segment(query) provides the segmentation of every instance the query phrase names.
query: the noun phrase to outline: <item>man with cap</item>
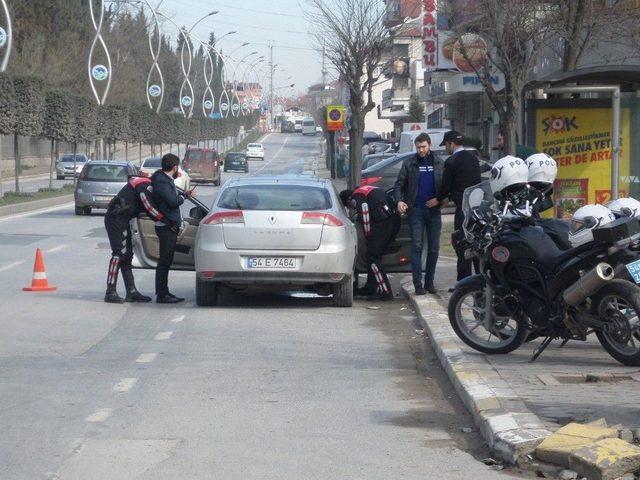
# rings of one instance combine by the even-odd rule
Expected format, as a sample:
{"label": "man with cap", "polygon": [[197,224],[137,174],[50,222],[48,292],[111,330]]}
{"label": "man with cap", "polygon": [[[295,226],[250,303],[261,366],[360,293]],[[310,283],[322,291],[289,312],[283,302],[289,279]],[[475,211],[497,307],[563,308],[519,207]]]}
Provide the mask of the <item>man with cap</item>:
{"label": "man with cap", "polygon": [[[454,231],[462,230],[464,215],[462,208],[463,193],[465,189],[481,182],[481,171],[478,159],[472,151],[465,150],[463,146],[463,137],[459,132],[452,130],[445,133],[441,146],[445,146],[447,152],[450,156],[445,163],[441,189],[438,194],[438,200],[441,204],[446,197],[455,204]],[[472,261],[464,259],[464,252],[454,246],[458,258],[457,263],[457,280],[459,281],[471,275],[472,271],[471,267]]]}

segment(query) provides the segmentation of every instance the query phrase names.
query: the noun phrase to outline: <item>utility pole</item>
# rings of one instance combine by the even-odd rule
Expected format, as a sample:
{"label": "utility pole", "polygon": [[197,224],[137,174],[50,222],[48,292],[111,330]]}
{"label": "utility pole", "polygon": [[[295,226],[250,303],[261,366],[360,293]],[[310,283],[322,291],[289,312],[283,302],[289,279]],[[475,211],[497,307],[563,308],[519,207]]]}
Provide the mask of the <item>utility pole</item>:
{"label": "utility pole", "polygon": [[269,102],[270,120],[270,127],[274,129],[274,112],[273,110],[274,106],[273,102],[274,88],[273,82],[274,78],[274,72],[273,53],[274,47],[273,43],[269,42],[270,54],[270,98]]}
{"label": "utility pole", "polygon": [[326,65],[326,43],[323,44],[322,53],[322,84],[323,88],[326,87],[328,71]]}

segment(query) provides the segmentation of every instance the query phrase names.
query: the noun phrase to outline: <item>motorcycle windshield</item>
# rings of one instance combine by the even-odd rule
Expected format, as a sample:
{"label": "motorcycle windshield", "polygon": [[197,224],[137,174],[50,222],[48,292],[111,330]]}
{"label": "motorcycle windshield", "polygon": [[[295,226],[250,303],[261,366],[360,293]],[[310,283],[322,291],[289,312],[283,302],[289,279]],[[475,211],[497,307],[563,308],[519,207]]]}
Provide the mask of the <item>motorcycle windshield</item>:
{"label": "motorcycle windshield", "polygon": [[474,221],[473,210],[491,210],[495,200],[490,186],[489,179],[464,190],[463,196],[462,207],[465,219],[463,225],[466,240],[472,241],[474,237],[473,233],[470,230]]}

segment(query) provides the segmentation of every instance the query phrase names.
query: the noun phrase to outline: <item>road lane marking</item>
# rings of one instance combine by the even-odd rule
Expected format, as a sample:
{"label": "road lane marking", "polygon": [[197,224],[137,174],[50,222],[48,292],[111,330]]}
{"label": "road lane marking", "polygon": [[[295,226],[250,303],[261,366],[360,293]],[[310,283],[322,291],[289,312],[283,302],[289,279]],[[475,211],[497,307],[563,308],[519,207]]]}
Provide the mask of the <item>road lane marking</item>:
{"label": "road lane marking", "polygon": [[23,261],[18,261],[9,264],[3,267],[0,267],[0,272],[2,272],[8,270],[17,266],[26,263]]}
{"label": "road lane marking", "polygon": [[62,250],[66,248],[66,245],[59,245],[59,246],[51,248],[51,249],[45,251],[46,254],[54,253]]}
{"label": "road lane marking", "polygon": [[136,359],[136,363],[150,363],[154,361],[158,355],[157,353],[143,353]]}
{"label": "road lane marking", "polygon": [[272,163],[281,152],[286,145],[288,141],[289,137],[285,137],[285,139],[279,150],[276,153],[265,165],[256,172],[255,172],[251,175],[255,175],[263,170]]}
{"label": "road lane marking", "polygon": [[112,389],[114,392],[123,393],[129,392],[135,385],[139,380],[136,378],[123,378]]}
{"label": "road lane marking", "polygon": [[168,340],[172,337],[173,333],[172,331],[163,331],[165,332],[160,332],[155,336],[154,340],[159,341],[163,341]]}
{"label": "road lane marking", "polygon": [[105,421],[112,415],[113,409],[109,408],[102,408],[97,411],[85,419],[86,422],[96,423],[100,423]]}
{"label": "road lane marking", "polygon": [[8,220],[26,217],[33,215],[36,215],[67,208],[74,205],[74,201],[72,199],[70,202],[50,207],[46,207],[41,209],[24,212],[13,214],[8,215],[0,217],[0,222]]}
{"label": "road lane marking", "polygon": [[179,323],[183,321],[184,320],[186,316],[185,315],[181,315],[177,317],[176,317],[171,320],[171,322],[175,323]]}

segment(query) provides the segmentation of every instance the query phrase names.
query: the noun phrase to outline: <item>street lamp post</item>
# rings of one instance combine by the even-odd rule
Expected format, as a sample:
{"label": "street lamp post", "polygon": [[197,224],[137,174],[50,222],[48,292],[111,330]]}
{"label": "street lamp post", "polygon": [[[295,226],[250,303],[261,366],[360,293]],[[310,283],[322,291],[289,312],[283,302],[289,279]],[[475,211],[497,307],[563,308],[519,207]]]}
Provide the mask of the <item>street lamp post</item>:
{"label": "street lamp post", "polygon": [[12,36],[12,22],[9,9],[5,0],[0,0],[5,19],[5,27],[0,26],[0,49],[4,48],[4,52],[0,64],[0,72],[6,71],[9,60],[11,54],[13,41]]}
{"label": "street lamp post", "polygon": [[[249,99],[247,103],[247,94],[245,93],[243,100],[243,105],[242,112],[245,116],[249,114],[253,109],[254,103],[254,97],[252,91],[254,89],[250,89],[248,95]],[[244,70],[241,79],[242,77],[243,92],[246,86],[246,80],[245,80],[247,73],[250,69],[254,69],[258,64],[265,62],[266,59],[263,55],[253,62],[248,64]]]}
{"label": "street lamp post", "polygon": [[[100,10],[97,20],[94,10],[94,2],[89,0],[89,6],[92,24],[95,30],[95,34],[89,51],[88,60],[88,73],[91,88],[98,105],[104,105],[108,96],[112,79],[112,66],[109,51],[105,42],[102,36],[102,31],[105,9],[104,0],[100,0]],[[93,57],[98,43],[100,44],[106,57],[107,65],[97,64],[93,66]],[[96,82],[102,82],[107,81],[102,96],[98,92]]]}
{"label": "street lamp post", "polygon": [[233,87],[234,93],[232,101],[232,113],[235,117],[240,116],[242,107],[241,108],[240,99],[237,92],[237,88],[238,84],[236,74],[238,65],[245,62],[246,59],[258,53],[257,51],[253,51],[245,56],[234,65],[233,74]]}
{"label": "street lamp post", "polygon": [[219,57],[222,63],[222,67],[220,72],[221,82],[223,90],[221,94],[220,101],[220,110],[221,114],[224,118],[228,117],[231,109],[231,99],[228,94],[227,91],[225,79],[225,72],[227,68],[226,63],[224,57],[231,59],[231,54],[244,47],[250,44],[248,42],[244,42],[244,43],[232,51],[230,55],[225,55],[219,52]]}
{"label": "street lamp post", "polygon": [[[165,92],[165,87],[164,78],[158,62],[161,50],[161,43],[162,39],[157,11],[163,2],[163,0],[161,0],[155,10],[151,5],[149,0],[144,0],[151,11],[154,19],[154,28],[149,30],[148,39],[149,47],[153,62],[147,77],[146,88],[146,95],[149,107],[159,113],[161,109]],[[152,84],[152,78],[154,70],[158,73],[159,84]],[[153,35],[157,35],[157,44],[154,48],[153,41]],[[154,108],[154,99],[157,99],[157,104]]]}

